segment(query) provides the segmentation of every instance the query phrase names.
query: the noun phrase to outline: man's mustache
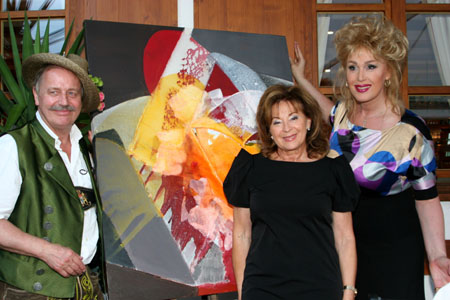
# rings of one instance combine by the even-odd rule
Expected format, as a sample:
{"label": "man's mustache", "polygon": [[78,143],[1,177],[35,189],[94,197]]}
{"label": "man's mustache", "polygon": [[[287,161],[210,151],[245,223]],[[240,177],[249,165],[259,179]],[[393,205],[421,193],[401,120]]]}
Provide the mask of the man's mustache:
{"label": "man's mustache", "polygon": [[50,107],[50,110],[55,111],[61,111],[66,110],[71,111],[75,111],[75,107],[74,107],[70,105],[64,105],[66,106],[60,105],[55,105]]}

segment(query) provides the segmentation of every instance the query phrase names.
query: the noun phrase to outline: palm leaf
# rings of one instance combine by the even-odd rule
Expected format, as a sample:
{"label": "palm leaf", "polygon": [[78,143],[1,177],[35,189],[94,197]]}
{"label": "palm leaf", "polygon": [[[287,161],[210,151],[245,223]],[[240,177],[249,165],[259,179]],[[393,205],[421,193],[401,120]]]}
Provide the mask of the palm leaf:
{"label": "palm leaf", "polygon": [[39,16],[37,22],[36,26],[36,30],[34,46],[34,53],[41,53],[40,28],[40,19]]}
{"label": "palm leaf", "polygon": [[74,21],[76,19],[73,19],[69,28],[68,32],[66,36],[62,47],[60,53],[60,55],[63,55],[66,49],[69,39],[70,38],[73,27]]}
{"label": "palm leaf", "polygon": [[25,61],[26,59],[27,58],[33,54],[33,43],[31,33],[30,25],[28,21],[27,13],[25,11],[24,26],[23,38],[22,43],[23,41],[22,48],[22,61]]}
{"label": "palm leaf", "polygon": [[77,36],[70,49],[69,50],[68,54],[77,53],[78,53],[79,48],[81,48],[80,46],[84,37],[84,26],[83,28]]}
{"label": "palm leaf", "polygon": [[23,111],[25,110],[26,106],[17,104],[12,107],[9,112],[6,124],[5,125],[5,130],[7,130],[11,129],[13,125],[17,124],[18,120],[22,117]]}
{"label": "palm leaf", "polygon": [[21,92],[21,90],[15,79],[3,57],[0,56],[0,74],[2,78],[4,83],[7,87],[10,92],[17,103],[24,105],[25,105],[25,101]]}
{"label": "palm leaf", "polygon": [[[9,72],[11,74],[11,78],[5,78],[5,83],[12,94],[15,100],[21,105],[25,105],[25,101],[19,87],[22,84],[19,80],[19,86],[9,70],[8,66],[6,64],[2,58],[2,62],[6,65],[0,67],[2,76],[4,72],[7,77]],[[9,13],[8,14],[8,19],[10,34],[14,65],[16,72],[17,78],[22,78],[21,65],[20,55],[17,44],[13,25]],[[8,71],[7,73],[6,68]]]}
{"label": "palm leaf", "polygon": [[42,46],[41,47],[42,53],[48,53],[49,51],[49,38],[50,22],[50,18],[48,18],[48,20],[47,24],[43,38]]}
{"label": "palm leaf", "polygon": [[3,92],[4,91],[0,91],[0,109],[4,114],[8,115],[9,112],[12,107],[14,106],[12,101],[7,98]]}
{"label": "palm leaf", "polygon": [[83,51],[85,47],[85,43],[83,42],[79,47],[75,54],[80,55],[81,55],[81,54]]}
{"label": "palm leaf", "polygon": [[[22,61],[24,61],[33,54],[33,43],[30,26],[27,15],[27,13],[25,10],[24,17],[24,29],[22,39]],[[29,100],[30,95],[29,90],[26,85],[23,79],[22,70],[18,73],[16,69],[16,75],[18,83],[22,92],[23,97],[26,102],[26,120],[29,120],[34,117],[35,110],[34,107],[34,101],[32,101],[32,107],[30,107],[30,98]]]}
{"label": "palm leaf", "polygon": [[36,108],[34,100],[34,96],[33,96],[31,88],[26,88],[24,92],[24,96],[27,103],[26,108],[25,114],[27,114],[24,117],[26,122],[33,120],[35,116],[36,110]]}

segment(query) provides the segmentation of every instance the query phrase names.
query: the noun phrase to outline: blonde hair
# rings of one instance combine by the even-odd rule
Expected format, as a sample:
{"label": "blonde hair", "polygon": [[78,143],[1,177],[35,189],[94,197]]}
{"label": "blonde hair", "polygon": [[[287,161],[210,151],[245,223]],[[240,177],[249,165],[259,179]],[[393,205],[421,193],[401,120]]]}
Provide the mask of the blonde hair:
{"label": "blonde hair", "polygon": [[351,115],[354,112],[355,100],[346,84],[346,67],[349,56],[358,50],[362,49],[366,49],[377,59],[385,62],[391,74],[390,83],[385,85],[387,99],[391,103],[393,112],[402,115],[405,109],[403,101],[400,97],[400,93],[402,77],[402,71],[406,63],[409,43],[405,35],[390,21],[384,18],[370,16],[368,17],[355,17],[348,23],[336,32],[334,40],[338,59],[341,63],[334,86],[336,96],[336,88],[339,88],[344,104]]}
{"label": "blonde hair", "polygon": [[286,101],[293,105],[297,112],[302,112],[307,118],[311,119],[310,129],[307,133],[306,137],[307,153],[309,158],[321,158],[327,154],[329,146],[327,131],[324,127],[321,110],[316,100],[308,93],[297,86],[274,85],[268,88],[264,93],[261,98],[257,109],[256,118],[258,129],[259,138],[261,142],[262,154],[266,157],[271,157],[269,156],[278,150],[277,146],[271,137],[270,130],[270,126],[272,122],[272,107],[282,101]]}

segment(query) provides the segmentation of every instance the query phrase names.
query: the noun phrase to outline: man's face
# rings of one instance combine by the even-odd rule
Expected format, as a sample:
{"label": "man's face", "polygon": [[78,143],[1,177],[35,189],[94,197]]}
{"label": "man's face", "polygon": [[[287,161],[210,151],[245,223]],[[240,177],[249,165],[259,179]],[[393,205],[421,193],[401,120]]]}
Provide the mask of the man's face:
{"label": "man's face", "polygon": [[81,84],[77,76],[69,70],[56,66],[51,66],[45,70],[41,77],[39,84],[38,91],[33,87],[33,92],[35,103],[42,118],[52,131],[59,136],[70,133],[71,128],[80,113],[82,105],[82,91]]}

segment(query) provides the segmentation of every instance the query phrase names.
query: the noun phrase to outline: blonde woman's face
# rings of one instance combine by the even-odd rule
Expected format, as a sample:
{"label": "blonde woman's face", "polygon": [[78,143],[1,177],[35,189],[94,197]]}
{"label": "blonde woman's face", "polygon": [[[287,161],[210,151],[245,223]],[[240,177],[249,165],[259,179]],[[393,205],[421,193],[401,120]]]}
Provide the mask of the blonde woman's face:
{"label": "blonde woman's face", "polygon": [[386,97],[384,82],[390,78],[390,73],[387,65],[384,61],[376,59],[370,51],[364,48],[361,48],[350,55],[347,61],[346,74],[347,83],[351,93],[358,103],[367,103],[373,101],[377,101],[384,102]]}

